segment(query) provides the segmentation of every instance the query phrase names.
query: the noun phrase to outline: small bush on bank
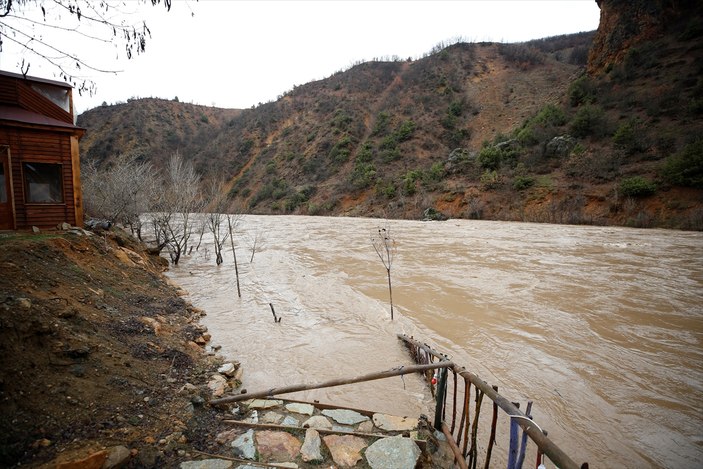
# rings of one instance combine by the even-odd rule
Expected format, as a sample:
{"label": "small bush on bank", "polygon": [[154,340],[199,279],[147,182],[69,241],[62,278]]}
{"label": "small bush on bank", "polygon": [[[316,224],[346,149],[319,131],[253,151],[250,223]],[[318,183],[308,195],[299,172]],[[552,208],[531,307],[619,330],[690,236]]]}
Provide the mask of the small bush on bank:
{"label": "small bush on bank", "polygon": [[640,176],[636,176],[624,179],[620,182],[619,189],[621,195],[628,197],[645,197],[654,194],[657,189],[656,184]]}
{"label": "small bush on bank", "polygon": [[665,180],[672,184],[682,186],[698,188],[703,188],[703,138],[700,138],[694,142],[687,145],[680,151],[671,156],[665,161],[662,173]]}

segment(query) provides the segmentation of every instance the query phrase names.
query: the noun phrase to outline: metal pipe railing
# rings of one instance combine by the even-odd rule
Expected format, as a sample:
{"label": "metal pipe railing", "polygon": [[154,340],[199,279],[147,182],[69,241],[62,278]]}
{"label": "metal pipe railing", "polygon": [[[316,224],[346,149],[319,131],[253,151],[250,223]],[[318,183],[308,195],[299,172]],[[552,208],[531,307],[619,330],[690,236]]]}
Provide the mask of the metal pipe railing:
{"label": "metal pipe railing", "polygon": [[[462,367],[452,364],[450,368],[456,381],[456,375],[460,375],[465,382],[464,403],[458,428],[458,437],[455,445],[458,449],[463,439],[464,447],[462,453],[464,457],[469,456],[469,467],[476,467],[476,432],[478,423],[481,401],[484,396],[492,400],[495,406],[499,407],[515,422],[520,426],[525,434],[536,444],[538,451],[546,456],[561,469],[576,469],[588,467],[587,462],[580,466],[575,462],[551,440],[546,435],[533,421],[514,404],[498,393],[497,388],[491,386],[474,374]],[[456,413],[456,382],[455,380],[453,412],[450,432],[443,422],[447,385],[446,381],[438,388],[435,421],[435,428],[452,434],[455,427]],[[449,361],[448,356],[440,353],[428,346],[404,334],[398,334],[399,339],[405,342],[411,348],[414,358],[420,351],[441,361]],[[476,389],[476,406],[473,425],[470,420],[469,411],[470,388],[472,384]],[[489,447],[492,449],[495,432],[496,419],[494,410]],[[469,441],[469,427],[471,427],[471,446],[467,448]],[[490,461],[490,450],[487,455],[486,469]],[[525,450],[521,448],[521,453]]]}

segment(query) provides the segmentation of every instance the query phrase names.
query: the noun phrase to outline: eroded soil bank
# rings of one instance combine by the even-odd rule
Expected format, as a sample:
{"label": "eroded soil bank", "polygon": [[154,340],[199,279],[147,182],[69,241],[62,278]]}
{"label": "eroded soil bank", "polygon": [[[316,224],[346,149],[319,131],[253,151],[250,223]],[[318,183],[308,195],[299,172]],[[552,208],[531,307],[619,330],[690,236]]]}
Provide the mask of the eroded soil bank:
{"label": "eroded soil bank", "polygon": [[162,275],[163,261],[148,254],[126,235],[115,232],[89,235],[76,230],[72,232],[8,233],[0,235],[0,413],[0,466],[55,467],[57,462],[78,461],[105,448],[123,446],[130,453],[125,461],[131,467],[173,467],[198,448],[205,449],[218,430],[219,413],[199,404],[209,397],[206,381],[218,365],[218,359],[203,352],[203,328],[197,323],[202,313],[185,302]]}

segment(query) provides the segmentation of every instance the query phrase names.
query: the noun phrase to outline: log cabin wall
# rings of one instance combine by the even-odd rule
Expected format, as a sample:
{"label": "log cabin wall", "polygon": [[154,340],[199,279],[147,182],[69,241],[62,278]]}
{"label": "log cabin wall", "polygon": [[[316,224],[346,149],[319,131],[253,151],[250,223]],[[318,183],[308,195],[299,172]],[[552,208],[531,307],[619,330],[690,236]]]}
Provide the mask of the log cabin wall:
{"label": "log cabin wall", "polygon": [[[76,208],[74,198],[74,186],[73,167],[71,155],[71,134],[64,132],[51,132],[43,130],[3,127],[0,131],[0,141],[9,144],[12,160],[11,167],[13,183],[13,193],[15,204],[15,213],[17,228],[27,228],[34,226],[41,228],[53,228],[62,222],[66,222],[72,225],[82,225],[82,220],[76,220]],[[48,163],[61,165],[62,203],[27,203],[27,191],[23,163]]]}
{"label": "log cabin wall", "polygon": [[[78,142],[84,131],[74,125],[73,113],[72,90],[68,84],[0,71],[0,106],[3,110],[4,119],[0,124],[0,146],[9,148],[12,195],[15,229],[26,229],[35,226],[42,228],[53,228],[64,222],[77,226],[83,226],[83,210]],[[44,202],[30,202],[28,185],[34,190],[51,192],[50,196],[32,199]],[[51,174],[51,178],[35,177],[43,171]],[[58,179],[61,185],[59,190]]]}

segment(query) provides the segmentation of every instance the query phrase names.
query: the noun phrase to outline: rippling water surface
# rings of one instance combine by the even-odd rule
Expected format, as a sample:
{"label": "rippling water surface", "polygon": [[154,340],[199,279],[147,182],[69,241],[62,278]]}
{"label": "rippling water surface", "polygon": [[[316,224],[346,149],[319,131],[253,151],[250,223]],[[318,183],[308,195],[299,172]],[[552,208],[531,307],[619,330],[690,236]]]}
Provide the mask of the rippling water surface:
{"label": "rippling water surface", "polygon": [[[384,221],[371,219],[286,216],[246,216],[238,223],[237,250],[242,296],[237,297],[231,249],[226,250],[224,265],[215,267],[213,249],[207,242],[168,274],[189,293],[189,300],[209,313],[203,320],[226,357],[241,361],[245,370],[243,386],[251,392],[281,385],[308,383],[384,370],[411,361],[395,334],[406,332],[448,353],[452,359],[501,389],[509,400],[534,400],[534,418],[575,461],[589,461],[592,467],[700,467],[703,455],[703,233],[459,220],[442,222]],[[430,413],[431,397],[416,375],[289,395],[404,415]],[[390,321],[385,269],[370,245],[370,232],[387,223],[398,245],[392,272],[396,320]],[[265,240],[251,263],[248,239],[259,231]],[[274,325],[269,303],[273,304],[283,322]]]}

